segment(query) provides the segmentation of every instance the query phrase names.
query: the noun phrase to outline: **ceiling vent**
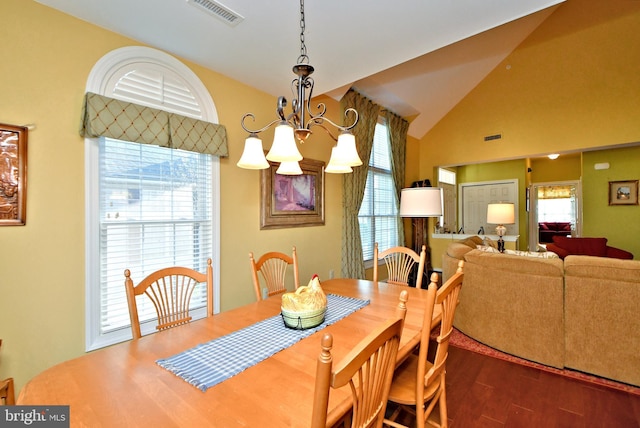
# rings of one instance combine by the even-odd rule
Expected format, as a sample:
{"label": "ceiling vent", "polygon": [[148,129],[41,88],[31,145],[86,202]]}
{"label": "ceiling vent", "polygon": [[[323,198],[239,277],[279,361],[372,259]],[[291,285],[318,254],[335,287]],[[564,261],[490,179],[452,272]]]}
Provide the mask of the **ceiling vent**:
{"label": "ceiling vent", "polygon": [[486,142],[500,139],[502,138],[502,134],[498,133],[498,134],[489,135],[484,137],[484,141]]}
{"label": "ceiling vent", "polygon": [[187,0],[187,2],[195,7],[216,17],[231,26],[235,26],[243,21],[244,17],[218,2],[209,0]]}

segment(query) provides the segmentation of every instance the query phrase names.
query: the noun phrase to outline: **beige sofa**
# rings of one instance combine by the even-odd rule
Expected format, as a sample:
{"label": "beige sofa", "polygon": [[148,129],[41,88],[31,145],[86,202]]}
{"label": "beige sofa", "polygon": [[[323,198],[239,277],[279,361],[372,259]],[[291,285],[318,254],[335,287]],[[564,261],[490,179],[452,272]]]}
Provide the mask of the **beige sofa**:
{"label": "beige sofa", "polygon": [[465,260],[465,277],[454,323],[459,330],[482,343],[510,354],[546,365],[561,368],[569,368],[627,383],[640,386],[640,265],[640,261],[584,256],[568,256],[564,261],[558,258],[542,258],[485,252],[475,248],[483,243],[481,238],[475,237],[460,241],[452,242],[443,256],[443,280],[451,277],[460,259]]}

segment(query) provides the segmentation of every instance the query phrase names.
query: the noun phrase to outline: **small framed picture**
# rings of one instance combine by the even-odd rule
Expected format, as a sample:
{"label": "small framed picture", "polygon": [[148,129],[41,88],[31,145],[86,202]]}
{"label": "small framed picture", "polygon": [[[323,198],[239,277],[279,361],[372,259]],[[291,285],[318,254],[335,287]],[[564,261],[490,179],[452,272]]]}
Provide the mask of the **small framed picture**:
{"label": "small framed picture", "polygon": [[638,205],[638,180],[629,180],[625,181],[609,181],[609,205]]}

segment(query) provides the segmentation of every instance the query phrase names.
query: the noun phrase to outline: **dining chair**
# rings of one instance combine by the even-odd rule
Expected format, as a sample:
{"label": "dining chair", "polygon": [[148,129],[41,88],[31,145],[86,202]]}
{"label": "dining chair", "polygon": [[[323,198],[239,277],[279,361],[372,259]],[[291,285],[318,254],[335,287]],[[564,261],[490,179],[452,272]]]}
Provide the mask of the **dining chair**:
{"label": "dining chair", "polygon": [[[295,289],[299,288],[298,260],[297,257],[296,247],[294,245],[291,256],[281,252],[268,252],[264,254],[256,261],[253,252],[249,253],[253,281],[256,297],[258,301],[263,300],[263,295],[262,288],[266,289],[265,296],[268,297],[286,292],[286,276],[288,267],[292,264],[293,268],[294,285]],[[264,281],[264,286],[261,285],[258,273],[261,275]]]}
{"label": "dining chair", "polygon": [[134,340],[141,337],[140,323],[136,297],[145,294],[153,304],[157,314],[158,320],[157,330],[163,330],[190,322],[189,308],[194,290],[200,283],[206,283],[207,303],[207,317],[213,316],[213,275],[212,260],[208,258],[206,272],[202,273],[190,268],[177,266],[160,269],[150,274],[135,286],[131,277],[130,269],[124,269],[125,284],[132,330]]}
{"label": "dining chair", "polygon": [[384,260],[388,274],[387,283],[408,286],[411,272],[417,263],[418,269],[416,279],[416,288],[421,288],[426,258],[426,247],[424,244],[419,255],[414,251],[408,247],[398,246],[392,247],[381,252],[378,251],[378,244],[377,241],[374,245],[373,281],[377,282],[379,278],[378,275],[378,261]]}
{"label": "dining chair", "polygon": [[[418,353],[413,353],[396,368],[388,398],[388,400],[395,408],[389,418],[384,420],[385,425],[398,428],[407,426],[397,422],[403,409],[415,415],[416,422],[414,426],[418,428],[424,428],[427,424],[438,427],[448,427],[448,420],[446,402],[445,382],[446,364],[449,342],[453,329],[453,321],[464,276],[463,271],[464,262],[460,260],[456,273],[438,289],[438,274],[433,272],[428,289],[426,307],[424,312],[423,325]],[[434,343],[435,349],[433,353],[429,348],[431,337],[431,323],[434,310],[438,306],[442,309],[442,320]],[[439,413],[432,412],[437,404],[439,408]]]}
{"label": "dining chair", "polygon": [[0,405],[15,405],[16,403],[15,401],[14,382],[13,378],[8,378],[0,381]]}
{"label": "dining chair", "polygon": [[[311,428],[325,428],[328,420],[338,419],[344,422],[339,416],[347,410],[347,417],[351,419],[350,427],[382,427],[387,400],[406,312],[407,291],[403,290],[400,294],[395,318],[381,324],[361,341],[334,367],[331,351],[333,344],[333,336],[326,332],[321,339],[321,352],[318,356]],[[352,397],[351,411],[340,406],[328,414],[328,406],[330,390],[340,388],[348,384]]]}

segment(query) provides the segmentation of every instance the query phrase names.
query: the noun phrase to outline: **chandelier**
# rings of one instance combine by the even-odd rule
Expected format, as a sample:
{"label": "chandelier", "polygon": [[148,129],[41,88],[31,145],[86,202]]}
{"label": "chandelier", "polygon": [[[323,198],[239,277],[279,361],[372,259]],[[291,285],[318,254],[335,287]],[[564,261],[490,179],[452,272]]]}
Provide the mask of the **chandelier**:
{"label": "chandelier", "polygon": [[[236,166],[247,169],[265,169],[269,167],[267,160],[281,163],[276,173],[286,175],[301,175],[302,171],[298,163],[303,157],[297,148],[296,141],[303,143],[312,133],[310,128],[314,126],[324,129],[337,144],[332,148],[330,161],[325,171],[329,173],[352,173],[352,167],[362,165],[356,149],[355,138],[351,131],[358,122],[358,112],[351,107],[345,110],[345,120],[353,115],[353,122],[347,126],[341,126],[324,117],[326,109],[325,103],[318,103],[315,115],[311,110],[311,99],[313,91],[314,81],[310,76],[314,71],[314,67],[309,64],[304,36],[305,27],[304,0],[300,0],[300,55],[292,71],[297,77],[291,83],[293,98],[291,104],[291,113],[286,116],[284,110],[287,104],[286,97],[280,96],[277,102],[277,113],[279,117],[260,129],[252,129],[246,126],[245,121],[248,117],[255,121],[255,116],[251,113],[244,114],[241,120],[241,126],[249,135],[245,142],[244,152]],[[261,140],[257,135],[275,125],[273,145],[265,157]],[[326,125],[331,125],[339,131],[337,139]]]}

